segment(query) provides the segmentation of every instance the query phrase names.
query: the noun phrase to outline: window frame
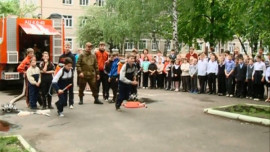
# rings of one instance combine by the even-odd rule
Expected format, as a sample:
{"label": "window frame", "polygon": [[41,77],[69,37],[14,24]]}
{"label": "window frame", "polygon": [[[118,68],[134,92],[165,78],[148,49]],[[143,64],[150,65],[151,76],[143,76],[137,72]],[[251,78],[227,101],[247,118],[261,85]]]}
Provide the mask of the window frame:
{"label": "window frame", "polygon": [[[125,46],[124,47],[125,51],[132,51],[133,47],[134,49],[135,43],[132,41],[126,40],[125,42]],[[128,47],[131,46],[130,48]]]}
{"label": "window frame", "polygon": [[[64,0],[61,2],[65,5],[73,5],[73,1],[71,0]],[[70,1],[69,2],[69,3],[66,2]]]}
{"label": "window frame", "polygon": [[96,0],[96,2],[97,6],[101,6],[101,7],[105,5],[105,0]]}
{"label": "window frame", "polygon": [[152,39],[151,44],[151,50],[155,52],[156,51],[158,51],[160,46],[160,42],[161,41],[157,40],[156,41],[158,45],[156,49],[153,49],[153,44],[157,44],[152,42],[154,42]]}
{"label": "window frame", "polygon": [[[66,28],[72,28],[73,26],[73,16],[71,15],[63,15],[64,23]],[[67,23],[67,20],[69,20],[69,24],[72,24],[70,25],[65,24]],[[69,18],[70,17],[72,18]]]}
{"label": "window frame", "polygon": [[[139,41],[138,46],[138,50],[141,51],[142,51],[147,48],[147,41],[144,39],[143,39]],[[145,43],[145,47],[141,48],[139,47],[142,45],[139,45],[143,43],[141,42]]]}
{"label": "window frame", "polygon": [[80,0],[80,6],[89,6],[89,0]]}

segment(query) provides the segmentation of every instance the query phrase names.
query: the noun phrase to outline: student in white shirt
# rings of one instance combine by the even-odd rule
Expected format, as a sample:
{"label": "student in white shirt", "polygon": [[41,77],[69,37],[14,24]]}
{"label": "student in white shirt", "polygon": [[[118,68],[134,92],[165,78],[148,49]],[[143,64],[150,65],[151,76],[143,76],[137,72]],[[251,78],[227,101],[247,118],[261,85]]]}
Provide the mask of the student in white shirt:
{"label": "student in white shirt", "polygon": [[257,62],[254,63],[254,70],[252,74],[252,79],[254,84],[254,88],[257,88],[255,89],[254,90],[254,100],[257,101],[261,99],[263,99],[264,95],[264,80],[266,68],[265,63],[261,60],[261,56],[257,56],[256,59]]}
{"label": "student in white shirt", "polygon": [[210,57],[210,59],[208,63],[207,68],[208,82],[209,90],[208,94],[216,94],[216,79],[218,72],[218,64],[216,60],[216,57],[214,53],[212,53]]}
{"label": "student in white shirt", "polygon": [[207,67],[208,63],[204,53],[201,53],[199,56],[199,60],[197,66],[198,64],[198,75],[197,73],[199,81],[200,89],[199,93],[205,93],[205,89],[207,80]]}

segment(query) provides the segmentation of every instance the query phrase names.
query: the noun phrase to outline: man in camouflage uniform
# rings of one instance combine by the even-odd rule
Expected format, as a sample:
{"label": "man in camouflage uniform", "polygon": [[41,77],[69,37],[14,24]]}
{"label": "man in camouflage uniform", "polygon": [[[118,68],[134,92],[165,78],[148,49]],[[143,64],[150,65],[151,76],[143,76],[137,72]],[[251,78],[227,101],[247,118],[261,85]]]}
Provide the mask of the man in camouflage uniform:
{"label": "man in camouflage uniform", "polygon": [[104,104],[98,100],[98,91],[96,81],[100,79],[99,72],[95,55],[94,56],[91,52],[93,45],[89,42],[87,42],[85,46],[85,48],[84,53],[79,56],[76,66],[77,67],[77,71],[79,78],[79,96],[80,100],[79,103],[80,105],[83,104],[83,99],[84,93],[83,93],[85,89],[86,83],[88,83],[91,89],[94,100],[95,98],[94,104]]}

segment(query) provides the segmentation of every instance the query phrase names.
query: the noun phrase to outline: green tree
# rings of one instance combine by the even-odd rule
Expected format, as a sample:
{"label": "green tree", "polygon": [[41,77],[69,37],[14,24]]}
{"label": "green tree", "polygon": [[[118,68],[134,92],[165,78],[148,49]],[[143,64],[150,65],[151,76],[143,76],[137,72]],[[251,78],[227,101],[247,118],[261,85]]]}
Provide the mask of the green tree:
{"label": "green tree", "polygon": [[229,27],[228,23],[230,16],[229,9],[229,5],[227,4],[227,0],[209,0],[205,1],[197,0],[180,0],[178,8],[179,14],[179,29],[178,34],[181,41],[189,45],[189,46],[196,42],[196,39],[202,39],[206,42],[210,42],[210,47],[214,47],[218,42],[224,43],[232,38],[233,34]]}
{"label": "green tree", "polygon": [[248,41],[252,51],[253,56],[257,51],[259,41],[261,47],[264,44],[269,46],[270,44],[270,20],[269,22],[270,14],[270,1],[268,0],[261,0],[259,1],[255,0],[251,0],[247,3],[246,1],[242,0],[235,1],[231,0],[230,3],[231,7],[230,12],[232,16],[230,20],[230,26],[234,31],[239,40],[243,47],[243,42]]}
{"label": "green tree", "polygon": [[0,14],[4,14],[5,16],[10,15],[16,15],[20,17],[24,17],[28,14],[32,14],[33,16],[33,13],[38,7],[33,4],[29,5],[26,5],[25,3],[20,7],[19,1],[17,0],[8,0],[4,1],[1,1],[0,4]]}

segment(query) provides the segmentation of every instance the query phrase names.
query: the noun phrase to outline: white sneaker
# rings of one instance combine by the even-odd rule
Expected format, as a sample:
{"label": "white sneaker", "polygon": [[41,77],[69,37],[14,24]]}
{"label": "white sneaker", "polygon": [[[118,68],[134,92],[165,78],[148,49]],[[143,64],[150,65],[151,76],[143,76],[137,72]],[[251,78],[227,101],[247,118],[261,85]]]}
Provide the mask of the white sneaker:
{"label": "white sneaker", "polygon": [[70,105],[69,108],[72,109],[74,108],[73,105]]}
{"label": "white sneaker", "polygon": [[246,100],[247,99],[250,97],[246,96]]}
{"label": "white sneaker", "polygon": [[228,97],[229,97],[229,94],[225,95]]}
{"label": "white sneaker", "polygon": [[252,100],[253,98],[252,97],[248,98]]}
{"label": "white sneaker", "polygon": [[180,90],[176,89],[175,88],[175,92],[178,92]]}
{"label": "white sneaker", "polygon": [[254,101],[259,101],[259,99],[258,98],[254,98]]}
{"label": "white sneaker", "polygon": [[230,96],[231,97],[233,97],[232,93]]}
{"label": "white sneaker", "polygon": [[61,111],[59,114],[59,117],[64,117],[64,115]]}

